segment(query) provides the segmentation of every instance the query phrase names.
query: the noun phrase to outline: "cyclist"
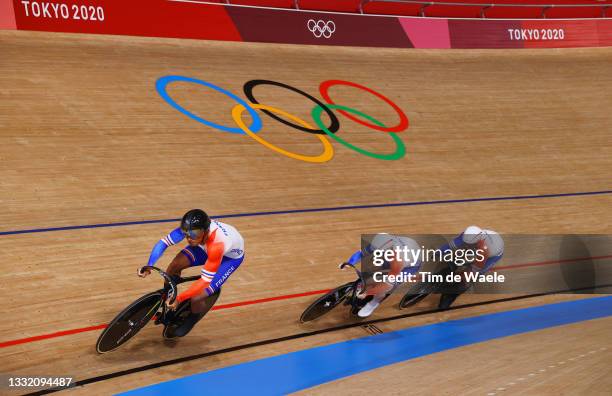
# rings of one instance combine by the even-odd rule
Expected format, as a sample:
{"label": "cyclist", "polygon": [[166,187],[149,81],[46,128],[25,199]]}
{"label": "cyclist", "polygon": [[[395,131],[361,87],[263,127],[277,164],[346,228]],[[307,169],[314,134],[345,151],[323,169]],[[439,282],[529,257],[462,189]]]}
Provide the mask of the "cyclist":
{"label": "cyclist", "polygon": [[[354,266],[365,257],[373,254],[375,250],[385,251],[398,249],[402,251],[407,249],[416,252],[421,249],[417,242],[411,238],[383,233],[379,233],[373,238],[369,245],[362,250],[355,253],[348,259],[347,263]],[[390,283],[388,282],[377,282],[375,285],[368,287],[360,292],[357,297],[361,299],[366,299],[370,300],[358,311],[358,316],[364,318],[370,316],[385,298],[390,295],[393,291],[401,282]],[[413,254],[409,254],[406,256],[398,257],[396,256],[391,260],[384,263],[382,267],[386,266],[389,270],[388,275],[411,274],[415,274],[419,270],[421,263],[418,259],[415,262]]]}
{"label": "cyclist", "polygon": [[[464,249],[480,250],[482,254],[478,255],[479,259],[462,267],[461,270],[476,272],[483,274],[487,272],[503,257],[504,249],[504,242],[501,236],[497,232],[490,230],[485,230],[473,225],[468,227],[459,235],[451,240],[451,242],[440,248],[442,251]],[[458,296],[469,289],[470,285],[465,283],[454,293],[443,293],[440,298],[439,309],[448,309]],[[457,271],[461,267],[452,262],[449,266],[452,271]]]}
{"label": "cyclist", "polygon": [[[185,268],[203,265],[201,272],[201,278],[192,284],[189,288],[178,295],[174,303],[167,306],[173,310],[182,302],[191,299],[191,311],[184,321],[182,325],[164,333],[167,338],[184,336],[203,316],[202,312],[206,309],[205,299],[219,291],[221,287],[238,268],[244,260],[244,240],[238,231],[230,225],[211,219],[202,209],[194,209],[189,211],[183,216],[179,226],[157,242],[153,248],[148,261],[148,266],[153,266],[159,259],[168,247],[187,239],[188,245],[177,254],[168,267],[166,272],[170,275],[178,277]],[[146,268],[138,271],[139,277],[146,277],[151,271]]]}

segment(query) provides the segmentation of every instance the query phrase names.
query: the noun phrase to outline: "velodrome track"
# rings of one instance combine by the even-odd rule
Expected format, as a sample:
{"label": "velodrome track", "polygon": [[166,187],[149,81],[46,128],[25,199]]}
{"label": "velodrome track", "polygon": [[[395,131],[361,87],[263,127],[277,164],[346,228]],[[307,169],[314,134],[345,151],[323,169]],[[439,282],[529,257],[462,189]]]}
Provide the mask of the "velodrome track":
{"label": "velodrome track", "polygon": [[[103,394],[114,393],[220,367],[367,335],[360,326],[304,335],[348,323],[340,309],[315,324],[299,325],[296,319],[317,293],[352,279],[335,267],[357,249],[360,233],[456,233],[472,222],[504,233],[611,234],[611,157],[612,103],[612,49],[440,51],[293,46],[2,31],[0,35],[0,161],[0,218],[1,284],[5,319],[0,325],[0,372],[28,375],[72,375],[79,381],[94,380],[65,394]],[[209,81],[243,97],[242,84],[253,79],[281,81],[319,98],[319,83],[332,79],[348,80],[370,87],[394,101],[409,116],[410,128],[398,134],[406,145],[406,157],[393,162],[363,156],[333,141],[334,157],[326,163],[307,163],[277,154],[246,136],[216,131],[185,116],[160,99],[154,83],[165,75],[179,75]],[[350,377],[305,392],[374,391],[387,381],[398,387],[409,386],[418,394],[431,393],[432,382],[420,380],[467,361],[460,373],[466,376],[482,375],[482,361],[491,369],[485,380],[467,384],[457,372],[439,374],[449,379],[438,392],[484,394],[555,361],[567,364],[514,385],[514,390],[528,394],[601,393],[610,388],[610,317],[481,343]],[[99,357],[93,348],[101,327],[131,300],[159,286],[157,278],[137,279],[135,269],[146,262],[152,245],[172,228],[184,210],[198,206],[238,228],[246,239],[247,260],[225,287],[218,307],[186,338],[171,344],[162,342],[159,327],[148,327],[124,348]],[[504,296],[463,296],[457,303],[473,305],[443,313],[428,312],[437,304],[431,297],[411,311],[398,311],[391,301],[375,313],[374,320],[415,313],[419,315],[374,323],[383,332],[581,297],[566,295],[543,296],[478,305]],[[171,96],[198,115],[224,125],[232,125],[233,100],[194,84],[175,84]],[[263,116],[264,128],[260,134],[278,146],[307,155],[319,155],[322,145],[315,136],[300,132]],[[389,125],[398,122],[397,114],[378,97],[341,85],[330,90],[337,104],[357,108]],[[256,87],[258,100],[310,121],[311,101],[277,86]],[[340,116],[340,136],[370,151],[392,153],[393,139]],[[185,362],[161,363],[195,355],[204,355]],[[176,253],[168,251],[162,266]],[[568,360],[584,354],[578,364]],[[499,361],[500,353],[514,358]]]}

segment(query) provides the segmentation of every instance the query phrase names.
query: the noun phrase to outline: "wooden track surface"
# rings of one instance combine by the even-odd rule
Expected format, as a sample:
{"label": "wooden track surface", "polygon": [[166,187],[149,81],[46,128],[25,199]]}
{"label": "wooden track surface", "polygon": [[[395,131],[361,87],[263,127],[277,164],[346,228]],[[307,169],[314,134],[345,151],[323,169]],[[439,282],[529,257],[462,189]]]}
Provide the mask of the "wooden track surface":
{"label": "wooden track surface", "polygon": [[[189,208],[202,207],[213,215],[340,206],[610,190],[612,109],[612,49],[489,51],[429,51],[315,47],[13,32],[0,32],[0,181],[0,231],[176,218]],[[330,288],[351,278],[334,267],[357,249],[361,232],[456,233],[472,222],[504,233],[612,233],[611,195],[597,195],[288,214],[227,219],[246,237],[246,261],[225,287],[220,304]],[[328,79],[348,79],[373,88],[398,103],[410,119],[410,128],[401,134],[409,153],[400,161],[382,161],[362,156],[334,142],[335,158],[324,164],[308,164],[273,153],[248,137],[216,131],[185,117],[160,99],[155,90],[156,79],[172,73],[211,81],[242,96],[242,84],[251,79],[271,79],[296,86],[319,98],[318,83]],[[138,280],[134,270],[145,263],[153,243],[175,226],[172,222],[152,224],[0,236],[0,285],[5,306],[0,342],[107,323],[127,302],[159,286],[157,279]],[[149,328],[116,353],[99,356],[93,350],[98,331],[0,348],[0,373],[71,375],[83,379],[166,360],[305,331],[296,321],[313,296],[213,312],[189,337],[171,345],[162,343],[159,328]],[[72,393],[109,393],[251,359],[365,335],[360,328],[293,342],[240,351],[94,384]],[[196,86],[179,85],[172,90],[173,97],[203,117],[231,126],[231,99]],[[265,128],[260,134],[281,147],[313,156],[322,148],[316,137],[296,131],[262,115]],[[333,87],[335,102],[361,109],[388,124],[398,121],[393,111],[378,99],[350,88]],[[257,87],[258,100],[310,120],[311,101],[277,87]],[[339,116],[342,136],[354,144],[379,152],[392,151],[390,138]],[[458,317],[556,300],[552,297],[455,312]],[[611,321],[601,321],[581,324],[594,334],[588,341],[604,339]],[[347,322],[340,311],[305,329],[321,328]],[[420,320],[402,320],[403,327],[445,319],[448,314],[432,314]],[[498,346],[486,344],[471,347],[485,360]],[[397,315],[397,309],[389,304],[376,311],[376,317]],[[178,249],[170,249],[160,264],[164,266]],[[555,328],[537,337],[556,337]],[[495,342],[508,342],[504,348],[514,349],[512,338]],[[582,384],[599,381],[586,378]]]}

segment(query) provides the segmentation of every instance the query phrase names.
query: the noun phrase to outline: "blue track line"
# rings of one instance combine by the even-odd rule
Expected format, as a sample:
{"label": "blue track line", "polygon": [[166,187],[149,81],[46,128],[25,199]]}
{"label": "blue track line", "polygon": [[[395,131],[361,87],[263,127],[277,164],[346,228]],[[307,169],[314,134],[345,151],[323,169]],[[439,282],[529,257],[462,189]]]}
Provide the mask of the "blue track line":
{"label": "blue track line", "polygon": [[[291,393],[366,371],[416,358],[473,344],[538,330],[612,316],[612,295],[558,303],[490,314],[410,328],[313,348],[222,368],[141,388],[121,394],[127,396],[145,396],[179,394],[241,395],[278,395]],[[380,390],[384,393],[394,389],[392,383],[382,384]],[[494,348],[490,359],[495,359]]]}
{"label": "blue track line", "polygon": [[[253,212],[211,216],[216,219],[277,215],[303,213],[338,211],[362,209],[431,205],[497,201],[514,200],[585,196],[612,194],[612,190],[604,190],[600,191],[533,195],[505,196],[443,200],[421,201],[379,204],[328,207],[305,209]],[[69,226],[5,231],[0,232],[0,236],[46,232],[99,228],[127,226],[162,223],[177,222],[181,219],[175,218],[171,219],[150,220],[136,221]]]}

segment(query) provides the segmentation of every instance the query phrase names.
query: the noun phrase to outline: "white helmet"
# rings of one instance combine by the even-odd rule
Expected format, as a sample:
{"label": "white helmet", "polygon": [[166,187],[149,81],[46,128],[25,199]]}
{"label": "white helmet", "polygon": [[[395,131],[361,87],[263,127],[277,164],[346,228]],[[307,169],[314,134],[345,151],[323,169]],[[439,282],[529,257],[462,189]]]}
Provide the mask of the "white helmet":
{"label": "white helmet", "polygon": [[468,226],[464,232],[462,237],[463,241],[467,244],[475,244],[485,238],[485,232],[480,228],[476,226]]}
{"label": "white helmet", "polygon": [[379,233],[374,236],[369,244],[365,247],[364,254],[372,254],[374,250],[382,250],[388,247],[389,243],[394,237],[387,233]]}

